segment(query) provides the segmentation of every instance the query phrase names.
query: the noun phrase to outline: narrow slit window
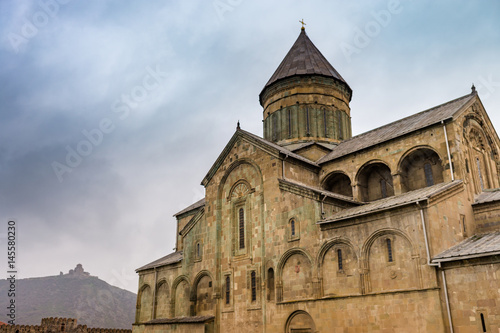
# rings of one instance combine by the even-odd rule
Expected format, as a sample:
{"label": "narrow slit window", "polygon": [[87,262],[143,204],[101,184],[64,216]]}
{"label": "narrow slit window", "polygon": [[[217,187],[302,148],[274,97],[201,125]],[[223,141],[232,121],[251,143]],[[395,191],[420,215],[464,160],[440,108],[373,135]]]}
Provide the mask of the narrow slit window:
{"label": "narrow slit window", "polygon": [[291,117],[291,109],[289,109],[287,110],[288,120],[288,137],[291,137],[292,135]]}
{"label": "narrow slit window", "polygon": [[295,232],[295,220],[292,219],[290,223],[291,231],[291,236],[294,237],[296,233]]}
{"label": "narrow slit window", "polygon": [[460,223],[462,227],[463,234],[466,235],[467,233],[465,217],[465,215],[461,214],[460,215]]}
{"label": "narrow slit window", "polygon": [[337,111],[337,118],[338,134],[338,138],[341,140],[343,140],[342,125],[342,115],[340,111]]}
{"label": "narrow slit window", "polygon": [[306,130],[307,134],[305,135],[309,136],[310,134],[310,125],[309,120],[310,122],[309,117],[309,109],[310,108],[306,107]]}
{"label": "narrow slit window", "polygon": [[272,114],[273,133],[273,141],[277,141],[278,137],[278,132],[277,127],[278,123],[277,114],[276,112]]}
{"label": "narrow slit window", "polygon": [[271,267],[268,271],[268,290],[267,299],[270,301],[274,300],[275,296],[274,295],[274,271]]}
{"label": "narrow slit window", "polygon": [[393,257],[392,244],[391,239],[387,239],[386,241],[387,245],[388,261],[389,262],[393,262]]}
{"label": "narrow slit window", "polygon": [[342,251],[343,250],[339,249],[337,250],[338,262],[338,267],[339,271],[342,271],[343,270],[343,266]]}
{"label": "narrow slit window", "polygon": [[225,303],[228,304],[230,303],[230,277],[228,276],[226,276],[225,285]]}
{"label": "narrow slit window", "polygon": [[327,126],[327,118],[326,109],[323,109],[323,115],[324,131],[324,136],[327,137],[328,137]]}
{"label": "narrow slit window", "polygon": [[244,210],[245,209],[241,208],[239,210],[239,248],[242,249],[245,247],[244,230]]}
{"label": "narrow slit window", "polygon": [[251,274],[251,302],[256,301],[256,275],[255,271],[252,271]]}
{"label": "narrow slit window", "polygon": [[433,175],[432,172],[432,168],[430,163],[425,163],[424,166],[424,171],[425,175],[426,183],[427,186],[431,186],[434,185]]}

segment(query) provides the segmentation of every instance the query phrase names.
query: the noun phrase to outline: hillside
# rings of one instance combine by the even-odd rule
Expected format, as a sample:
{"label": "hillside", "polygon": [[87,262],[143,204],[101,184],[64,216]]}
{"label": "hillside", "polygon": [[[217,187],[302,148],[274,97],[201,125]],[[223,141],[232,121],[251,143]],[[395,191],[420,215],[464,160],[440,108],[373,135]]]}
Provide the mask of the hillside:
{"label": "hillside", "polygon": [[[86,273],[79,264],[75,270],[71,270],[69,274],[63,274],[56,276],[22,279],[16,281],[16,324],[39,325],[42,318],[55,317],[76,318],[78,323],[89,327],[130,329],[135,317],[136,294],[113,286]],[[0,307],[5,310],[9,301],[7,295],[8,285],[7,280],[0,280]],[[6,311],[0,311],[0,321],[7,322]]]}

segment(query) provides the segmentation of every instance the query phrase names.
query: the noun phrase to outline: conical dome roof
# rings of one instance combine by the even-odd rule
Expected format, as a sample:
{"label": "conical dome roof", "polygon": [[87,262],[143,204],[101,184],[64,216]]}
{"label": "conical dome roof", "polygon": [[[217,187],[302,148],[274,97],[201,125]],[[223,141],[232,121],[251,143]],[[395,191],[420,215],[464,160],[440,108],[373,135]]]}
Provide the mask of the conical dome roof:
{"label": "conical dome roof", "polygon": [[264,139],[283,146],[294,145],[299,145],[310,142],[318,142],[335,145],[351,137],[350,109],[349,105],[352,95],[352,90],[342,77],[326,59],[310,40],[303,28],[297,39],[260,94],[259,101],[263,109]]}
{"label": "conical dome roof", "polygon": [[269,86],[275,82],[282,79],[297,75],[319,75],[334,78],[344,83],[351,90],[347,83],[332,65],[325,58],[308,37],[304,29],[303,28],[297,39],[277,69],[264,87],[263,91]]}

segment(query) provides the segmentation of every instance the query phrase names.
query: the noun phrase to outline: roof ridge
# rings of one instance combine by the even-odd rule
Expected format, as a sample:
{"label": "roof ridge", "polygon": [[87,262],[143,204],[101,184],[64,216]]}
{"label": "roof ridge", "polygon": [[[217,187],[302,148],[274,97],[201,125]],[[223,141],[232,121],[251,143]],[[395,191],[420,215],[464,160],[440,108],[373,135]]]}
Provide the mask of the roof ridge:
{"label": "roof ridge", "polygon": [[314,166],[319,167],[318,164],[284,147],[277,144],[250,132],[246,131],[242,129],[238,129],[238,131],[240,131],[258,140],[263,142],[285,154],[298,160],[305,162]]}
{"label": "roof ridge", "polygon": [[500,230],[482,233],[473,235],[452,246],[433,257],[433,261],[436,262],[457,261],[469,258],[475,258],[494,255],[499,253],[500,247],[492,247],[491,244],[499,244],[497,239],[500,235]]}
{"label": "roof ridge", "polygon": [[[333,70],[334,74],[342,81],[347,84],[343,78],[340,74],[326,58],[322,53],[310,39],[306,32],[305,34],[306,36],[310,42],[306,47],[312,47],[313,51],[314,51],[320,56],[318,60],[322,62],[329,70],[330,72]],[[311,58],[315,61],[317,59]]]}
{"label": "roof ridge", "polygon": [[[446,106],[469,98],[473,98],[477,94],[471,93],[427,109],[408,116],[359,134],[341,142],[335,147],[333,151],[316,162],[320,164],[324,163],[336,158],[349,154],[350,152],[346,153],[342,153],[338,156],[334,156],[338,150],[351,142],[364,138],[377,131],[380,131],[384,129],[393,127],[408,120],[413,118],[417,119],[427,113],[434,112]],[[414,131],[436,123],[435,122],[415,128],[408,127],[393,136],[380,141],[372,142],[363,147],[354,149],[357,151],[371,147],[376,144],[384,142]],[[452,112],[454,114],[459,110],[456,110]]]}
{"label": "roof ridge", "polygon": [[237,128],[235,132],[215,161],[204,178],[201,183],[205,187],[212,178],[222,162],[225,157],[229,153],[230,147],[229,149],[230,144],[234,144],[235,140],[242,136],[246,136],[251,140],[255,140],[257,145],[265,145],[269,149],[274,149],[278,151],[278,153],[284,154],[297,160],[316,168],[320,167],[316,162],[312,161],[285,148],[247,131],[240,128]]}
{"label": "roof ridge", "polygon": [[440,183],[430,186],[410,191],[397,195],[395,195],[380,199],[364,203],[360,206],[348,208],[335,213],[323,221],[317,222],[317,224],[323,224],[335,222],[337,221],[365,215],[387,210],[402,206],[409,205],[413,203],[428,200],[434,196],[449,190],[463,183],[462,179],[453,181]]}
{"label": "roof ridge", "polygon": [[361,136],[383,128],[413,117],[432,111],[436,109],[455,102],[466,97],[470,97],[474,95],[470,94],[466,94],[468,95],[465,95],[455,99],[441,104],[430,108],[399,119],[371,130],[364,132],[352,137],[351,138],[340,143],[341,144],[345,142],[351,141],[351,140]]}
{"label": "roof ridge", "polygon": [[205,197],[203,197],[203,198],[195,202],[178,212],[173,215],[174,217],[196,209],[201,207],[205,205]]}

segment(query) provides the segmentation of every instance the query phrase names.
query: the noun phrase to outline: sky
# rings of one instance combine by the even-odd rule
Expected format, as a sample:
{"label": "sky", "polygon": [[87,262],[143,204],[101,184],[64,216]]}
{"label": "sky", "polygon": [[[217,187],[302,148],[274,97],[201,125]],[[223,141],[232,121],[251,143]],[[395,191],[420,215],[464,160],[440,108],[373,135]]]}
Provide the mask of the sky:
{"label": "sky", "polygon": [[204,197],[204,188],[200,183],[234,132],[239,120],[242,129],[262,136],[262,108],[259,104],[258,95],[300,33],[301,19],[305,22],[307,35],[353,89],[351,108],[353,135],[358,134],[470,93],[474,84],[494,126],[500,128],[500,4],[497,0],[473,1],[386,1],[295,1],[202,0],[178,1],[108,1],[58,0],[22,1],[0,0],[0,249],[0,274],[7,276],[7,227],[10,220],[16,223],[16,269],[20,278],[54,275],[71,270],[80,262],[86,271],[118,287],[137,292],[138,277],[134,269],[173,252],[175,245],[176,220],[172,215]]}

